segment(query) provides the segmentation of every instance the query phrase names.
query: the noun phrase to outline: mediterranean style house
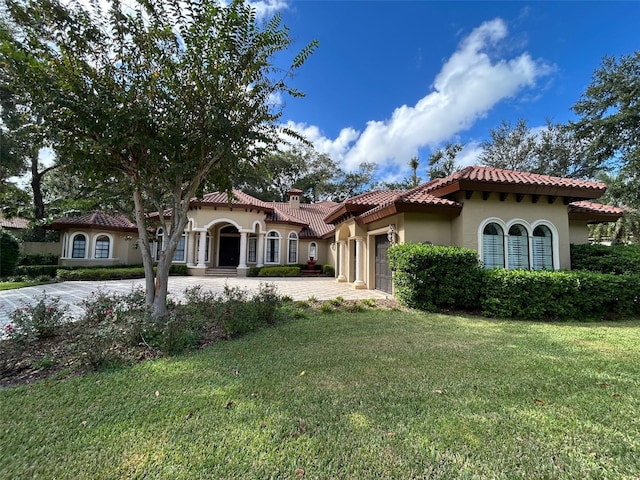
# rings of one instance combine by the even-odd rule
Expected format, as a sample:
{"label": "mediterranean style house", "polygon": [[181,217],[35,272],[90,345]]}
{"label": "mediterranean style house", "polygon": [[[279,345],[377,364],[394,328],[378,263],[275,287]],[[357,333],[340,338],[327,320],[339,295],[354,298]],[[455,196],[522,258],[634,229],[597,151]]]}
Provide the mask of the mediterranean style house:
{"label": "mediterranean style house", "polygon": [[[337,281],[350,283],[355,288],[376,289],[392,293],[391,273],[387,260],[387,250],[391,244],[415,242],[464,247],[476,250],[484,266],[517,269],[570,269],[570,244],[588,243],[588,224],[615,221],[623,215],[622,209],[591,202],[605,192],[606,184],[596,182],[473,166],[445,178],[434,180],[407,191],[377,190],[350,198],[340,203],[326,201],[310,204],[300,203],[301,190],[291,189],[288,202],[264,202],[235,189],[229,199],[226,193],[215,192],[191,201],[188,223],[172,262],[186,265],[191,275],[205,275],[223,272],[246,276],[250,267],[303,264],[310,260],[334,266]],[[62,235],[60,263],[66,265],[105,265],[141,263],[135,225],[124,216],[114,217],[99,213],[77,217],[66,217],[56,220],[51,227],[60,230]],[[154,254],[161,252],[165,231],[160,227],[155,231]]]}

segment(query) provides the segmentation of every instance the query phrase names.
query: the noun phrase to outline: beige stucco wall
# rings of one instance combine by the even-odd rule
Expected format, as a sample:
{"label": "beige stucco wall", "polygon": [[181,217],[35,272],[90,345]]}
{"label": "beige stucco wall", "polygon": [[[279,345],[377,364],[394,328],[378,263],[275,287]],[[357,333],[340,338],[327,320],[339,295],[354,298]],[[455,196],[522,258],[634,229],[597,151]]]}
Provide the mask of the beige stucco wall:
{"label": "beige stucco wall", "polygon": [[570,243],[573,244],[587,244],[589,241],[589,232],[587,223],[584,221],[569,221]]}
{"label": "beige stucco wall", "polygon": [[[61,233],[60,249],[57,251],[60,256],[59,263],[66,266],[85,266],[137,264],[142,264],[142,258],[141,253],[137,246],[137,235],[127,232],[106,231],[98,229],[91,229],[73,228]],[[95,240],[102,235],[106,235],[110,239],[111,247],[111,258],[98,259],[94,258]],[[87,247],[84,259],[74,258],[70,258],[73,239],[75,235],[81,233],[87,237]]]}
{"label": "beige stucco wall", "polygon": [[549,204],[546,197],[542,197],[534,204],[530,195],[525,195],[521,201],[517,202],[515,196],[510,194],[501,202],[497,193],[492,193],[487,200],[483,200],[481,193],[474,193],[471,199],[460,199],[464,204],[461,215],[452,221],[452,245],[478,250],[479,231],[480,225],[488,219],[495,218],[507,224],[517,220],[532,226],[541,221],[547,222],[555,227],[554,235],[557,241],[559,268],[564,269],[570,269],[570,245],[571,239],[568,216],[568,207],[558,198],[553,204]]}
{"label": "beige stucco wall", "polygon": [[52,254],[60,257],[61,249],[61,242],[20,242],[20,249],[21,253],[25,255],[32,254]]}

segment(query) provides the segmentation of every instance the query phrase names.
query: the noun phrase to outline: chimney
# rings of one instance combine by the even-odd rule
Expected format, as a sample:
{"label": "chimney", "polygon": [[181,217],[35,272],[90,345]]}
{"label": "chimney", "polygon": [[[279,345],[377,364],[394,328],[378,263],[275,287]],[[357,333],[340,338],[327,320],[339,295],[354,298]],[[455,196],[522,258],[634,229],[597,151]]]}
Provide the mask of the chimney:
{"label": "chimney", "polygon": [[302,195],[303,191],[301,190],[292,188],[287,192],[289,196],[289,206],[293,209],[299,209],[300,205],[300,196]]}

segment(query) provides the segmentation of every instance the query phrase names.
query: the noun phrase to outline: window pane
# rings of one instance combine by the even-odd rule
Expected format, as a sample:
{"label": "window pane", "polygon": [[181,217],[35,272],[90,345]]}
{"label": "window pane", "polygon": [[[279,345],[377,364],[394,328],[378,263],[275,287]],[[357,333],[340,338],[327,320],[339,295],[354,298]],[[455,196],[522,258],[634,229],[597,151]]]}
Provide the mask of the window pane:
{"label": "window pane", "polygon": [[79,234],[74,237],[72,247],[72,258],[85,258],[86,246],[86,238],[84,234]]}
{"label": "window pane", "polygon": [[519,225],[514,225],[509,229],[508,248],[508,267],[511,269],[529,269],[529,246],[527,232],[523,226]]}
{"label": "window pane", "polygon": [[298,241],[295,239],[290,239],[289,242],[288,263],[297,263],[297,249]]}
{"label": "window pane", "polygon": [[483,229],[483,247],[482,258],[484,267],[488,269],[496,268],[504,268],[504,239],[502,227],[494,223],[490,223]]}
{"label": "window pane", "polygon": [[103,236],[98,237],[96,241],[95,250],[95,258],[109,258],[109,253],[110,241],[107,236],[101,235]]}
{"label": "window pane", "polygon": [[545,226],[538,226],[534,231],[534,236],[532,240],[533,265],[533,269],[538,270],[553,270],[553,264],[552,235],[549,228]]}
{"label": "window pane", "polygon": [[254,234],[250,234],[248,240],[248,244],[247,261],[251,263],[255,263],[257,260],[257,239],[255,235]]}
{"label": "window pane", "polygon": [[176,250],[173,257],[173,261],[182,262],[185,260],[185,235],[183,234],[180,239],[176,248]]}

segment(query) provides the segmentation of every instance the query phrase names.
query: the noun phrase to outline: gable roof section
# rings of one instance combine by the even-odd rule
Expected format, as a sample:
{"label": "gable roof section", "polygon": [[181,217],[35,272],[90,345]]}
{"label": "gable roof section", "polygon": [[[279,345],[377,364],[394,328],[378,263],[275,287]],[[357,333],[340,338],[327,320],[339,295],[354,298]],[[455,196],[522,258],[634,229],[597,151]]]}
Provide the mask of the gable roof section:
{"label": "gable roof section", "polygon": [[595,203],[587,201],[578,201],[569,204],[569,210],[568,214],[570,220],[579,220],[588,221],[589,223],[608,222],[615,222],[624,215],[624,209],[617,207]]}
{"label": "gable roof section", "polygon": [[312,204],[300,204],[299,208],[292,208],[289,203],[279,202],[274,203],[274,211],[266,216],[266,223],[287,223],[304,226],[299,235],[300,238],[321,238],[326,237],[332,234],[334,230],[334,226],[325,222],[324,219],[338,204],[330,201],[325,201]]}
{"label": "gable roof section", "polygon": [[86,228],[93,228],[112,231],[122,231],[137,232],[137,226],[123,215],[118,215],[114,216],[99,212],[95,212],[90,214],[74,217],[63,217],[56,220],[48,227],[55,230],[71,227]]}
{"label": "gable roof section", "polygon": [[195,198],[190,201],[190,206],[196,207],[201,206],[240,207],[247,208],[255,208],[270,212],[273,210],[271,204],[260,200],[237,189],[232,189],[231,199],[226,192],[213,192],[204,195],[201,200]]}
{"label": "gable roof section", "polygon": [[335,225],[353,216],[357,216],[367,211],[388,203],[396,196],[404,192],[400,190],[375,190],[345,200],[333,208],[325,217],[324,221]]}
{"label": "gable roof section", "polygon": [[581,200],[599,198],[606,190],[606,185],[602,183],[570,178],[555,177],[546,175],[476,166],[470,166],[448,177],[425,184],[425,191],[437,197],[442,197],[460,191],[469,191],[492,192],[555,196]]}
{"label": "gable roof section", "polygon": [[29,224],[29,220],[24,218],[19,217],[15,217],[9,218],[0,217],[0,227],[6,229],[12,229],[16,230],[21,229],[26,229]]}

